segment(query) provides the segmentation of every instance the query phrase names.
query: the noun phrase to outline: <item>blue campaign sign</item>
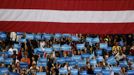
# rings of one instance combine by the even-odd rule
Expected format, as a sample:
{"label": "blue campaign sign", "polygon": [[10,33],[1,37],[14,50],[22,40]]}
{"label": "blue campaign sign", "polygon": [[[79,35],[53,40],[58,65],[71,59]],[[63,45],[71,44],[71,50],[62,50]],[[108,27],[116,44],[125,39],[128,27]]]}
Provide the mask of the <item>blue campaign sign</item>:
{"label": "blue campaign sign", "polygon": [[81,54],[81,57],[84,58],[89,58],[90,56],[90,54]]}
{"label": "blue campaign sign", "polygon": [[19,35],[23,35],[25,33],[21,32],[18,32],[15,34]]}
{"label": "blue campaign sign", "polygon": [[127,55],[127,59],[130,61],[134,61],[134,56],[129,55],[128,57]]}
{"label": "blue campaign sign", "polygon": [[19,73],[13,72],[8,73],[11,75],[21,75]]}
{"label": "blue campaign sign", "polygon": [[85,70],[81,72],[80,71],[80,75],[88,75],[86,70]]}
{"label": "blue campaign sign", "polygon": [[43,39],[50,40],[52,36],[51,34],[43,34],[42,40]]}
{"label": "blue campaign sign", "polygon": [[72,41],[79,41],[79,38],[77,36],[73,36],[71,37]]}
{"label": "blue campaign sign", "polygon": [[91,65],[96,65],[97,63],[98,62],[94,59],[90,60],[90,62]]}
{"label": "blue campaign sign", "polygon": [[92,39],[92,43],[99,43],[100,41],[99,37],[96,37]]}
{"label": "blue campaign sign", "polygon": [[128,70],[127,73],[127,75],[134,75],[134,70]]}
{"label": "blue campaign sign", "polygon": [[48,53],[52,53],[53,49],[54,48],[44,48],[45,52]]}
{"label": "blue campaign sign", "polygon": [[110,70],[102,70],[102,74],[105,75],[110,75]]}
{"label": "blue campaign sign", "polygon": [[104,50],[107,52],[110,52],[112,49],[112,47],[108,47]]}
{"label": "blue campaign sign", "polygon": [[39,57],[38,62],[47,62],[47,59],[45,58],[40,58]]}
{"label": "blue campaign sign", "polygon": [[121,71],[121,67],[112,67],[113,72],[115,73],[119,73]]}
{"label": "blue campaign sign", "polygon": [[104,60],[102,56],[98,56],[97,59],[98,62],[102,62]]}
{"label": "blue campaign sign", "polygon": [[94,69],[94,73],[97,73],[95,74],[100,73],[101,73],[102,69],[102,67],[97,67]]}
{"label": "blue campaign sign", "polygon": [[128,65],[127,61],[120,61],[119,64],[120,67],[127,67]]}
{"label": "blue campaign sign", "polygon": [[59,71],[60,74],[68,74],[68,73],[67,69],[63,68],[60,68]]}
{"label": "blue campaign sign", "polygon": [[58,33],[54,35],[54,38],[58,38],[57,39],[61,38],[62,34]]}
{"label": "blue campaign sign", "polygon": [[92,42],[93,38],[89,37],[87,37],[86,40],[86,42]]}
{"label": "blue campaign sign", "polygon": [[65,61],[67,62],[71,62],[72,61],[71,57],[65,57]]}
{"label": "blue campaign sign", "polygon": [[61,46],[61,50],[68,51],[72,50],[71,49],[71,46],[66,44],[65,44]]}
{"label": "blue campaign sign", "polygon": [[70,66],[74,66],[78,64],[76,61],[70,61],[69,64]]}
{"label": "blue campaign sign", "polygon": [[33,40],[34,38],[34,34],[26,34],[26,39],[28,39]]}
{"label": "blue campaign sign", "polygon": [[46,75],[46,72],[37,72],[36,75]]}
{"label": "blue campaign sign", "polygon": [[42,51],[41,48],[35,48],[34,50],[34,54],[38,54],[43,53],[43,49]]}
{"label": "blue campaign sign", "polygon": [[41,37],[41,34],[36,34],[35,37],[35,39],[39,40],[43,39]]}
{"label": "blue campaign sign", "polygon": [[2,33],[1,35],[0,33],[0,38],[6,38],[8,36],[4,33]]}
{"label": "blue campaign sign", "polygon": [[71,37],[71,34],[62,34],[62,37]]}
{"label": "blue campaign sign", "polygon": [[96,54],[98,55],[102,55],[102,50],[96,50]]}
{"label": "blue campaign sign", "polygon": [[100,43],[100,48],[103,49],[107,49],[108,48],[108,44],[106,43]]}
{"label": "blue campaign sign", "polygon": [[61,58],[56,58],[56,62],[61,64],[65,63],[65,58],[63,57]]}
{"label": "blue campaign sign", "polygon": [[86,39],[86,43],[87,41],[91,47],[93,43],[92,42],[93,38],[89,37],[87,37]]}
{"label": "blue campaign sign", "polygon": [[86,61],[82,60],[81,60],[79,61],[78,62],[78,66],[81,67],[86,66]]}
{"label": "blue campaign sign", "polygon": [[8,36],[4,33],[2,33],[1,32],[0,37],[1,40],[5,40],[7,37]]}
{"label": "blue campaign sign", "polygon": [[60,44],[53,44],[52,46],[55,51],[59,51],[60,49]]}
{"label": "blue campaign sign", "polygon": [[20,62],[20,67],[26,69],[28,68],[28,63],[24,62]]}
{"label": "blue campaign sign", "polygon": [[76,44],[76,48],[79,50],[81,50],[85,48],[85,44]]}
{"label": "blue campaign sign", "polygon": [[6,58],[4,62],[4,64],[11,65],[13,61],[13,58]]}
{"label": "blue campaign sign", "polygon": [[24,38],[20,38],[22,39],[17,40],[22,43],[26,42],[26,39]]}
{"label": "blue campaign sign", "polygon": [[81,60],[81,56],[79,55],[74,55],[76,56],[72,56],[72,60],[77,61],[77,60]]}
{"label": "blue campaign sign", "polygon": [[71,69],[71,75],[78,75],[78,69]]}
{"label": "blue campaign sign", "polygon": [[112,65],[117,63],[114,56],[112,56],[108,58],[106,62],[107,62],[107,63]]}
{"label": "blue campaign sign", "polygon": [[19,44],[14,44],[14,48],[18,48],[17,49],[21,48],[21,45]]}
{"label": "blue campaign sign", "polygon": [[0,67],[0,74],[3,75],[8,73],[9,72],[8,68],[2,67]]}
{"label": "blue campaign sign", "polygon": [[37,62],[37,66],[39,66],[46,67],[47,65],[47,63],[45,62]]}

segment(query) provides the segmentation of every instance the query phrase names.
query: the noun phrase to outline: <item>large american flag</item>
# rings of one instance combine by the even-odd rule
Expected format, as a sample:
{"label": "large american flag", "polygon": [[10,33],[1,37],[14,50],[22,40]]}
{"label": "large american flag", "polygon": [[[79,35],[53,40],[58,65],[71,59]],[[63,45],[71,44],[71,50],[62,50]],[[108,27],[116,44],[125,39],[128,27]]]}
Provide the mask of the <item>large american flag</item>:
{"label": "large american flag", "polygon": [[116,33],[114,34],[120,33],[125,34],[130,33],[134,33],[134,0],[0,0],[0,31],[11,31],[30,32],[37,32],[56,33],[81,33],[100,34],[109,34]]}

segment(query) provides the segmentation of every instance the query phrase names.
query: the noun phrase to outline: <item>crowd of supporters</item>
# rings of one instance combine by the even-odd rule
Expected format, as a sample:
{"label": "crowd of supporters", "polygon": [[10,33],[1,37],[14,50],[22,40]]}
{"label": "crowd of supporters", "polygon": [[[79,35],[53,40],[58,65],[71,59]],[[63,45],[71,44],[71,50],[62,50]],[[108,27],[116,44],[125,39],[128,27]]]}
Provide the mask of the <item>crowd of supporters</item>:
{"label": "crowd of supporters", "polygon": [[32,33],[12,32],[0,32],[0,75],[30,75],[63,75],[93,75],[97,74],[98,75],[127,75],[131,74],[134,75],[134,35],[132,34],[102,34],[98,35],[88,34],[63,34],[57,33],[53,34],[41,33]]}

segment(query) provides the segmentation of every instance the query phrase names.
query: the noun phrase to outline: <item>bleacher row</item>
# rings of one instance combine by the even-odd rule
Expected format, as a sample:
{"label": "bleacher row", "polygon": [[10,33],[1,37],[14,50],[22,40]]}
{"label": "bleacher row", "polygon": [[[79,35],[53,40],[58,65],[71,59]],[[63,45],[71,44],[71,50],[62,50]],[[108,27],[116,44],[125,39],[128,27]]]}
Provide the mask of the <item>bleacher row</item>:
{"label": "bleacher row", "polygon": [[[90,66],[91,66],[95,67],[93,69],[94,74],[111,75],[112,72],[116,74],[122,74],[121,71],[122,68],[130,68],[132,69],[128,69],[125,74],[128,75],[134,75],[134,56],[130,55],[126,55],[126,59],[125,59],[121,61],[117,61],[114,55],[109,56],[108,59],[105,59],[103,54],[112,52],[112,46],[109,46],[108,43],[103,42],[100,42],[100,40],[99,36],[93,37],[88,36],[85,38],[81,38],[75,35],[71,34],[59,34],[61,33],[53,34],[38,34],[24,33],[16,32],[17,36],[23,36],[14,42],[16,43],[13,43],[14,46],[18,51],[19,52],[22,46],[21,47],[21,43],[26,43],[30,40],[34,40],[38,41],[41,40],[49,42],[49,40],[65,38],[70,38],[71,42],[70,43],[74,42],[78,42],[75,45],[77,51],[79,51],[88,50],[86,44],[87,42],[89,46],[95,46],[97,42],[99,45],[99,50],[95,50],[91,53],[84,53],[79,55],[75,55],[71,54],[70,56],[62,57],[55,57],[54,59],[54,63],[59,64],[69,63],[68,64],[68,66],[72,68],[69,70],[65,68],[64,67],[64,66],[59,68],[59,74],[64,74],[69,75],[67,74],[75,75],[79,75],[77,74],[84,75],[88,75],[88,74],[87,70],[84,70],[80,71],[80,67],[81,68],[88,66],[87,62],[89,62]],[[50,47],[46,47],[42,48],[38,46],[39,47],[35,48],[34,49],[33,55],[37,55],[40,56],[45,54],[49,54],[47,55],[57,52],[67,52],[72,53],[72,47],[71,45],[67,43],[61,44],[57,43],[59,44],[53,43]],[[12,65],[14,60],[12,57],[11,59],[12,53],[8,50],[4,52],[3,53],[1,49],[0,56],[0,63],[4,63],[6,65]],[[39,57],[37,61],[37,65],[35,66],[39,67],[41,66],[43,67],[47,67],[47,66],[49,59],[48,59],[43,56],[44,57]],[[10,72],[8,68],[6,67],[0,67],[0,75],[8,73],[10,75],[19,75],[19,73],[15,72]],[[20,65],[21,69],[25,69],[25,70],[29,69],[29,64],[25,62],[20,62]],[[0,40],[5,41],[7,40],[7,35],[5,32],[1,32],[0,35]],[[34,74],[39,75],[46,75],[48,74],[44,71],[45,72],[37,72]],[[99,62],[100,64],[102,62],[106,62],[104,63],[108,65],[104,67],[102,67],[98,66]],[[119,46],[123,47],[123,43],[121,40],[119,43]],[[79,69],[74,68],[78,65]],[[130,66],[128,62],[131,62],[131,66]],[[81,40],[84,39],[84,40],[82,43]],[[3,56],[4,54],[4,58]],[[90,60],[87,60],[88,59]]]}

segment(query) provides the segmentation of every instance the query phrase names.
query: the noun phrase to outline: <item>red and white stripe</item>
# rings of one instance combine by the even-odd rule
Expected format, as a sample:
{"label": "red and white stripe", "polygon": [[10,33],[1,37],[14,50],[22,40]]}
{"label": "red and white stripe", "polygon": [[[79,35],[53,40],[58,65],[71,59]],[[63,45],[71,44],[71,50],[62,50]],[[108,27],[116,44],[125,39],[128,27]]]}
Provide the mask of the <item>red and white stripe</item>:
{"label": "red and white stripe", "polygon": [[134,33],[134,0],[0,0],[0,31],[12,31],[31,32],[37,32],[56,33],[84,33],[99,34],[103,34],[122,33],[120,34]]}

